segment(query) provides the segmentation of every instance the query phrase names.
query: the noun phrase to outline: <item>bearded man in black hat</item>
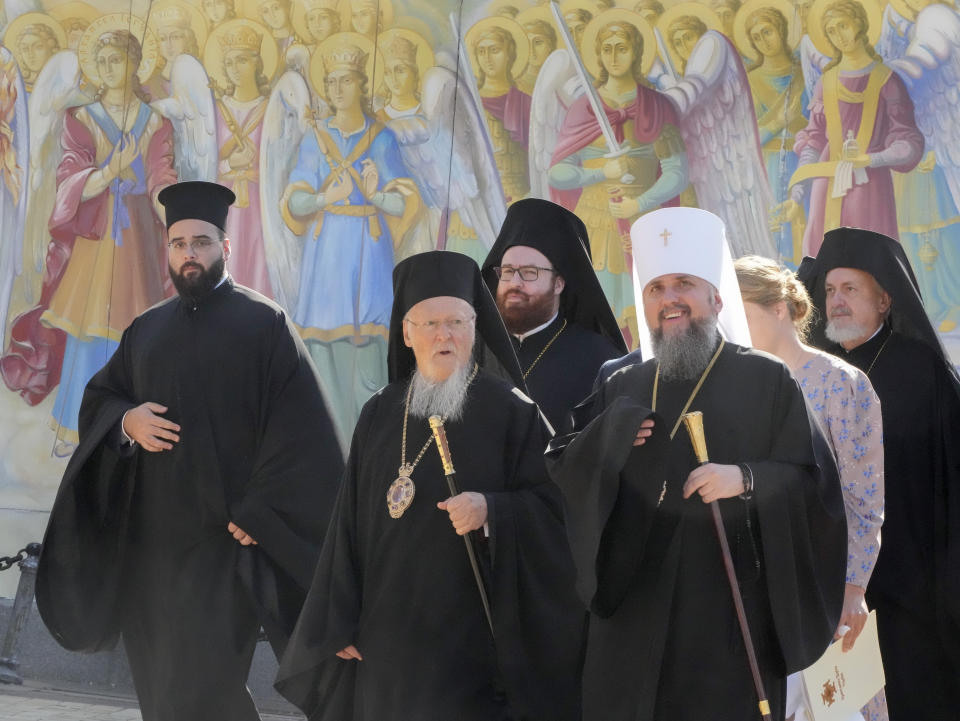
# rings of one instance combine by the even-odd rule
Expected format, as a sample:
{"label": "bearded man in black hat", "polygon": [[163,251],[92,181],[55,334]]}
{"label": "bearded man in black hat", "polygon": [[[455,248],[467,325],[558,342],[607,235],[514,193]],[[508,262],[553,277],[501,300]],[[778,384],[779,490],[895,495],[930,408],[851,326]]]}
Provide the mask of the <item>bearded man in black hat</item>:
{"label": "bearded man in black hat", "polygon": [[[523,383],[512,346],[474,261],[456,252],[434,251],[414,255],[396,266],[389,350],[389,384],[366,402],[354,433],[347,469],[308,600],[279,672],[277,688],[313,718],[334,721],[400,721],[444,719],[474,721],[579,719],[577,672],[583,611],[573,595],[573,570],[564,535],[559,491],[547,478],[543,456],[547,433],[536,405],[517,389]],[[427,418],[442,416],[460,492],[451,496]],[[475,548],[479,573],[475,577],[462,536]],[[489,600],[489,618],[479,591],[478,576]]]}
{"label": "bearded man in black hat", "polygon": [[257,293],[234,284],[226,270],[231,245],[223,230],[233,192],[213,183],[187,182],[167,187],[157,197],[166,208],[169,273],[179,294],[139,315],[125,331],[115,354],[87,385],[80,411],[80,443],[66,470],[46,532],[36,586],[38,608],[51,634],[69,650],[97,651],[123,637],[144,721],[247,721],[260,719],[245,684],[261,625],[277,652],[285,646],[308,588],[343,466],[343,457],[319,382],[306,350],[281,308]]}
{"label": "bearded man in black hat", "polygon": [[482,273],[511,337],[529,392],[555,429],[567,428],[569,411],[589,394],[598,370],[605,361],[623,356],[628,351],[617,322],[593,269],[586,228],[578,216],[550,201],[532,198],[519,201],[510,206],[499,235],[483,264]]}
{"label": "bearded man in black hat", "polygon": [[956,443],[960,422],[960,380],[924,310],[914,274],[900,243],[884,235],[863,229],[841,228],[828,232],[816,259],[806,259],[799,273],[820,313],[811,338],[814,344],[852,363],[867,374],[881,401],[886,492],[883,542],[866,594],[867,605],[877,610],[878,634],[885,672],[888,705],[891,721],[914,721],[956,718],[960,704],[960,531],[960,446]]}

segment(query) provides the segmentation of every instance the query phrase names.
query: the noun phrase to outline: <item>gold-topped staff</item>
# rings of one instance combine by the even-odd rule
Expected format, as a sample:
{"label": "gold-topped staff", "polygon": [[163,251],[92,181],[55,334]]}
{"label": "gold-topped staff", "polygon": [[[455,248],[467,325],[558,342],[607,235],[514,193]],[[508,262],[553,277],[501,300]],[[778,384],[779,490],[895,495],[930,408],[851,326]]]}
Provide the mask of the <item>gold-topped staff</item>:
{"label": "gold-topped staff", "polygon": [[[452,497],[460,494],[456,481],[455,473],[442,419],[439,415],[431,415],[429,419],[429,424],[432,430],[441,459],[449,491]],[[466,550],[478,589],[486,618],[491,634],[494,635],[494,631],[490,606],[486,589],[481,574],[477,559],[475,550],[468,534],[463,534]]]}
{"label": "gold-topped staff", "polygon": [[[747,653],[750,669],[759,701],[758,706],[763,719],[767,721],[771,718],[770,705],[766,695],[757,660],[738,582],[735,572],[718,501],[709,502],[716,533],[720,544],[725,568],[743,640]],[[709,462],[703,427],[703,414],[699,411],[684,414],[682,419],[690,437],[698,462],[702,465]]]}

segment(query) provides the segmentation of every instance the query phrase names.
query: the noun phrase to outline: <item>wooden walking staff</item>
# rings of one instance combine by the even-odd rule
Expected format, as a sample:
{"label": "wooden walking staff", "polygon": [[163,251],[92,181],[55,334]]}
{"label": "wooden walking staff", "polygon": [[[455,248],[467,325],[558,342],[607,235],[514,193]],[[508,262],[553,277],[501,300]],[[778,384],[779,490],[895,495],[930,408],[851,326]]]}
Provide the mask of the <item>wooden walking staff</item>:
{"label": "wooden walking staff", "polygon": [[[759,709],[763,719],[767,721],[771,719],[770,705],[766,695],[762,680],[737,578],[735,572],[718,501],[709,502],[716,533],[721,547],[724,564],[743,640],[746,650],[751,673],[759,701]],[[683,421],[690,437],[698,461],[702,465],[709,462],[703,427],[703,412],[696,411],[684,414]]]}
{"label": "wooden walking staff", "polygon": [[[442,419],[439,415],[432,415],[428,420],[433,433],[443,466],[449,491],[452,497],[460,493],[456,481],[455,473]],[[491,611],[487,593],[481,574],[476,555],[475,549],[468,534],[464,534],[463,538],[466,546],[467,553],[480,596],[486,618],[491,634],[494,634]]]}

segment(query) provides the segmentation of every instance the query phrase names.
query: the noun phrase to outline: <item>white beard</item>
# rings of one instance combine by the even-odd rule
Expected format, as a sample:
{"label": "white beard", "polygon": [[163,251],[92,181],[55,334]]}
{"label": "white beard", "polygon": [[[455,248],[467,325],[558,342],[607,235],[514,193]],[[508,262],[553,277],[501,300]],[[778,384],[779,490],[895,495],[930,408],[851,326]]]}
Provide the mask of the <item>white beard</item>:
{"label": "white beard", "polygon": [[428,379],[416,370],[411,380],[412,386],[410,405],[410,413],[416,417],[426,419],[433,415],[438,415],[446,421],[455,421],[461,419],[471,378],[472,362],[468,362],[459,367],[445,380],[435,382]]}
{"label": "white beard", "polygon": [[826,325],[825,332],[826,337],[831,341],[838,344],[842,344],[857,340],[868,336],[870,330],[861,324],[856,323],[852,321],[847,323],[844,327],[839,327],[833,320],[829,320]]}

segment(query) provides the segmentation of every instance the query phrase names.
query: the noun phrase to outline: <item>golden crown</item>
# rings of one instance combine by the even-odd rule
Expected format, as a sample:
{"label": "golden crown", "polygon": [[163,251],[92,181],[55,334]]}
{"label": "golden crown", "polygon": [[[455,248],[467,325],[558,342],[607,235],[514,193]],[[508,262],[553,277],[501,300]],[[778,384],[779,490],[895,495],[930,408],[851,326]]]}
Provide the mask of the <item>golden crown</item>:
{"label": "golden crown", "polygon": [[259,53],[261,49],[262,35],[249,27],[241,26],[222,35],[219,39],[220,46],[222,51],[241,49]]}
{"label": "golden crown", "polygon": [[191,28],[191,20],[189,12],[185,9],[177,6],[169,6],[155,12],[153,16],[151,24],[157,27],[163,27],[173,25],[185,29]]}
{"label": "golden crown", "polygon": [[406,38],[395,35],[387,44],[383,45],[381,49],[386,62],[398,60],[412,66],[416,66],[417,46]]}
{"label": "golden crown", "polygon": [[366,72],[367,53],[355,46],[351,45],[341,45],[326,52],[323,57],[325,69],[328,74],[337,70],[351,70],[362,74]]}

